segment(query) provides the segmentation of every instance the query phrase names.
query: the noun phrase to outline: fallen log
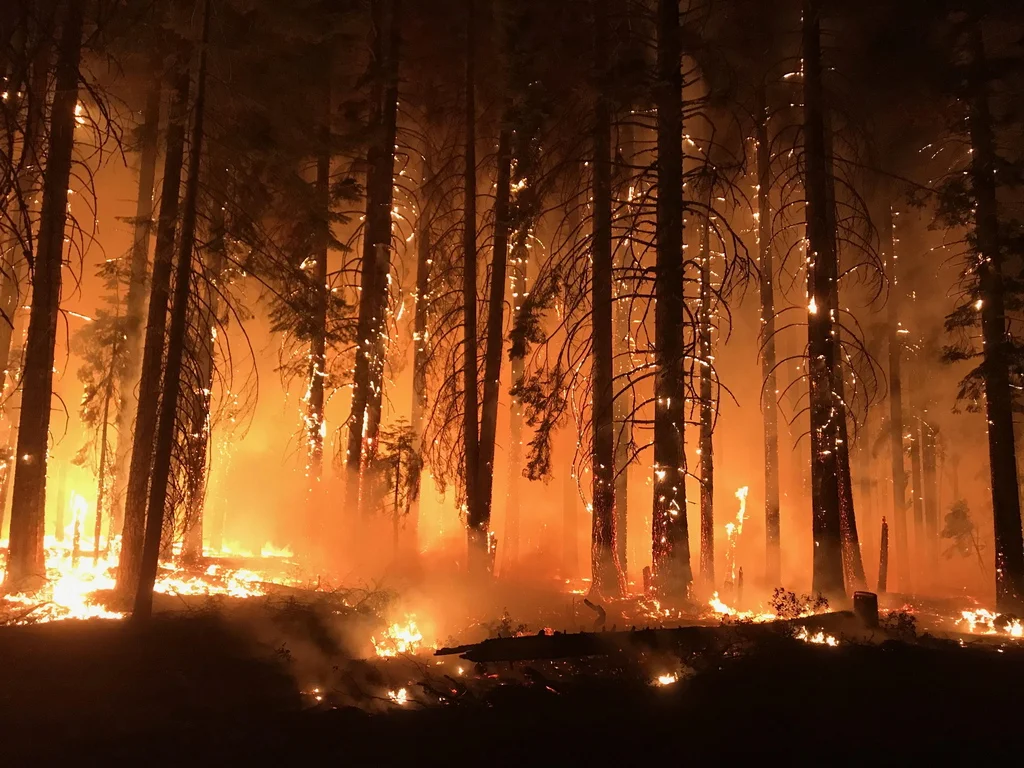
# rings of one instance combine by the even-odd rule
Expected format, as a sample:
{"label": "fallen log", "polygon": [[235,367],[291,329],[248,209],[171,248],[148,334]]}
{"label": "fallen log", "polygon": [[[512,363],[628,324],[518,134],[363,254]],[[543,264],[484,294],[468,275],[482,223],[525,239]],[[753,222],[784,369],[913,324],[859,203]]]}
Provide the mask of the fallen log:
{"label": "fallen log", "polygon": [[845,630],[860,630],[863,626],[852,611],[839,611],[796,619],[761,623],[740,622],[711,626],[699,625],[670,628],[636,629],[625,631],[559,633],[489,639],[478,643],[435,650],[435,656],[459,655],[463,659],[474,662],[506,662],[607,656],[630,652],[696,652],[708,649],[724,641],[742,638],[753,639],[788,627],[795,630],[804,626],[809,631],[835,633]]}

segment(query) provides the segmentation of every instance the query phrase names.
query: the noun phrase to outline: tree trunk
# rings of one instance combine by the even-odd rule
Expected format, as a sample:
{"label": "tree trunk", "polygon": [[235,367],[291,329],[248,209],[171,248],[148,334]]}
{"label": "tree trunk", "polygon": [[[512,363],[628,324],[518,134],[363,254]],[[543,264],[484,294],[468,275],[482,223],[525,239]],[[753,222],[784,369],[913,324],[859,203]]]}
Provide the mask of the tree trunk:
{"label": "tree trunk", "polygon": [[996,598],[999,611],[1019,611],[1024,609],[1024,547],[1013,431],[1013,400],[1010,378],[1011,343],[1008,336],[996,190],[995,170],[997,164],[987,85],[988,69],[980,27],[976,21],[971,38],[972,74],[969,124],[972,149],[970,174],[975,200],[974,214],[976,257],[975,268],[982,305],[983,371],[987,418],[995,545]]}
{"label": "tree trunk", "polygon": [[477,482],[477,502],[479,509],[473,512],[473,519],[486,521],[489,527],[493,502],[493,475],[502,360],[504,353],[504,310],[508,260],[510,190],[511,180],[511,128],[509,124],[509,112],[506,108],[498,143],[494,214],[493,251],[489,292],[484,369],[483,396],[480,412]]}
{"label": "tree trunk", "polygon": [[151,85],[148,92],[141,125],[139,179],[132,248],[130,260],[130,277],[126,301],[125,348],[125,360],[121,370],[119,385],[120,399],[117,414],[117,431],[118,441],[113,472],[114,488],[112,501],[116,524],[120,523],[123,515],[128,468],[132,449],[131,430],[133,417],[137,408],[136,386],[139,382],[142,361],[144,316],[149,267],[149,247],[151,238],[156,165],[158,152],[160,109],[162,90],[158,62],[154,61],[150,68]]}
{"label": "tree trunk", "polygon": [[820,41],[820,0],[803,0],[804,115],[804,161],[805,175],[808,296],[808,359],[810,395],[811,472],[812,476],[813,590],[832,598],[845,595],[844,581],[839,448],[841,439],[840,425],[845,423],[845,408],[835,395],[834,386],[839,363],[830,298],[834,293],[838,272],[835,232],[829,230],[828,160],[825,138]]}
{"label": "tree trunk", "polygon": [[[32,65],[30,92],[26,107],[17,191],[21,209],[21,230],[9,246],[3,248],[2,273],[0,284],[0,384],[0,401],[7,442],[0,458],[0,537],[2,537],[8,497],[15,469],[17,430],[12,416],[13,404],[8,398],[13,398],[20,377],[18,371],[23,361],[11,359],[16,335],[25,333],[25,316],[18,311],[29,292],[29,264],[24,247],[25,241],[31,241],[32,232],[31,205],[32,191],[38,188],[41,174],[41,144],[45,117],[45,108],[50,58],[50,46],[40,44]],[[24,75],[18,75],[13,79],[24,81]],[[13,82],[8,82],[8,88],[15,87]]]}
{"label": "tree trunk", "polygon": [[592,282],[591,286],[592,324],[592,404],[591,447],[593,508],[591,543],[592,593],[605,596],[619,596],[621,592],[615,554],[616,523],[615,510],[614,401],[613,378],[612,321],[613,297],[611,109],[608,100],[609,33],[608,28],[608,0],[594,0],[595,27],[594,68],[596,91],[593,144],[592,217]]}
{"label": "tree trunk", "polygon": [[168,117],[167,141],[148,310],[147,323],[140,378],[138,402],[126,494],[117,587],[120,598],[129,606],[134,602],[139,583],[144,534],[146,523],[146,507],[152,461],[154,439],[156,434],[168,304],[179,203],[179,192],[184,153],[185,125],[190,79],[186,66],[175,77]]}
{"label": "tree trunk", "polygon": [[774,272],[772,245],[772,213],[770,201],[771,184],[770,169],[770,139],[768,131],[768,112],[765,81],[758,84],[756,122],[756,148],[758,191],[758,251],[760,275],[761,335],[761,352],[763,387],[761,400],[764,436],[766,560],[766,580],[769,585],[781,584],[781,539],[780,506],[777,364],[775,331]]}
{"label": "tree trunk", "polygon": [[190,141],[188,175],[183,201],[178,260],[175,270],[174,294],[168,338],[164,382],[157,437],[153,455],[153,468],[147,513],[143,554],[138,589],[135,596],[133,619],[147,621],[152,611],[153,587],[156,579],[170,475],[174,434],[178,416],[178,403],[187,319],[187,311],[191,280],[204,125],[207,55],[212,0],[205,0],[202,38],[200,47],[194,115]]}
{"label": "tree trunk", "polygon": [[927,565],[929,582],[934,588],[939,574],[939,528],[940,508],[936,437],[936,432],[933,426],[927,422],[922,422],[922,462],[925,514],[924,532],[925,541],[924,550]]}
{"label": "tree trunk", "polygon": [[68,0],[57,54],[55,91],[51,114],[47,160],[44,176],[39,235],[32,280],[33,296],[28,329],[24,371],[22,380],[23,392],[16,453],[17,465],[13,493],[6,584],[14,589],[31,577],[45,577],[44,539],[47,454],[54,360],[61,287],[61,274],[69,182],[72,162],[83,22],[83,0]]}
{"label": "tree trunk", "polygon": [[[713,358],[712,335],[713,331],[711,304],[712,300],[711,281],[710,222],[706,218],[701,225],[701,237],[699,259],[699,301],[697,323],[698,346],[696,362],[699,370],[700,432],[700,503],[701,525],[700,573],[704,587],[713,590],[715,583],[714,542],[714,469],[713,430],[716,417],[713,398],[712,373]],[[710,216],[711,190],[709,186],[708,200],[709,206],[707,215]]]}
{"label": "tree trunk", "polygon": [[[315,191],[320,224],[323,228],[318,234],[314,247],[312,273],[314,328],[310,344],[307,404],[305,423],[307,446],[307,518],[309,542],[316,549],[323,540],[323,522],[320,513],[322,499],[320,493],[323,468],[324,443],[326,435],[325,407],[325,380],[327,375],[328,285],[328,259],[331,236],[330,186],[331,144],[331,79],[326,75],[323,89],[319,131],[320,145],[317,157]],[[325,70],[330,68],[330,58],[326,57]]]}
{"label": "tree trunk", "polygon": [[201,316],[199,345],[196,351],[199,380],[198,406],[192,412],[189,440],[195,441],[187,498],[188,508],[185,518],[187,522],[182,551],[183,561],[195,563],[203,556],[204,522],[208,476],[206,468],[211,441],[211,407],[214,376],[215,337],[220,311],[220,286],[225,264],[223,210],[215,213],[212,229],[213,238],[209,248],[211,255],[208,267],[203,306],[200,311]]}
{"label": "tree trunk", "polygon": [[363,517],[369,515],[371,499],[368,488],[363,488],[366,467],[371,464],[375,453],[380,421],[386,349],[386,316],[389,300],[388,279],[390,267],[393,180],[397,123],[399,32],[398,22],[401,0],[375,0],[373,7],[375,32],[374,41],[375,64],[378,70],[375,85],[374,103],[376,138],[367,153],[367,204],[364,228],[360,300],[357,334],[358,341],[353,379],[352,407],[348,425],[346,502],[350,512],[358,509]]}
{"label": "tree trunk", "polygon": [[[916,413],[912,418],[910,424],[911,435],[910,444],[911,475],[913,516],[913,570],[917,577],[918,587],[922,586],[920,579],[924,557],[924,503],[920,420]],[[913,406],[913,389],[911,389],[911,402]]]}
{"label": "tree trunk", "polygon": [[[102,531],[102,524],[107,496],[106,490],[107,480],[108,429],[110,412],[110,405],[113,395],[113,379],[114,373],[112,369],[107,376],[107,383],[104,401],[100,439],[100,450],[97,489],[97,499],[95,517],[93,543],[93,560],[95,564],[98,560],[100,552],[100,543]],[[118,344],[114,343],[115,348],[112,354],[112,360],[117,360],[118,356],[117,349]],[[109,531],[113,531],[112,524]]]}
{"label": "tree trunk", "polygon": [[[424,143],[421,187],[422,199],[416,230],[417,251],[415,304],[413,338],[413,386],[410,424],[413,431],[414,449],[417,455],[422,455],[422,442],[427,404],[427,366],[428,360],[427,325],[431,294],[431,218],[433,214],[432,199],[434,175],[429,135]],[[407,523],[407,537],[411,551],[418,552],[418,531],[420,508],[420,500],[418,495],[412,502]]]}
{"label": "tree trunk", "polygon": [[464,373],[463,394],[463,419],[467,521],[468,568],[471,573],[482,574],[488,572],[489,530],[490,518],[483,517],[484,507],[480,504],[478,487],[479,465],[477,334],[476,156],[475,55],[476,33],[476,0],[467,0],[467,20],[465,98],[464,221],[463,256],[463,327],[464,333],[463,356]]}
{"label": "tree trunk", "polygon": [[657,65],[657,166],[658,184],[656,213],[655,344],[654,482],[652,536],[653,574],[660,591],[669,596],[686,597],[692,583],[685,489],[686,461],[684,448],[685,402],[684,366],[685,344],[679,329],[684,317],[682,138],[683,129],[682,110],[681,40],[679,5],[676,0],[658,0]]}
{"label": "tree trunk", "polygon": [[908,543],[905,463],[904,459],[901,361],[902,349],[902,330],[899,319],[900,307],[900,294],[897,265],[898,254],[895,249],[895,223],[891,206],[885,205],[883,209],[882,232],[883,255],[888,271],[888,278],[890,286],[887,309],[888,327],[889,399],[889,426],[891,469],[893,489],[893,517],[896,530],[896,582],[902,592],[909,592],[911,588]]}

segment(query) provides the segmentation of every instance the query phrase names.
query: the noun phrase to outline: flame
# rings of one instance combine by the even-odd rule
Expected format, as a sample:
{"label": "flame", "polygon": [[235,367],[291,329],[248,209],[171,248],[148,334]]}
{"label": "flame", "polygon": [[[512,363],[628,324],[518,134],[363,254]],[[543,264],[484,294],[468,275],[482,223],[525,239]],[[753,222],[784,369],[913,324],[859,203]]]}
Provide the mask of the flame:
{"label": "flame", "polygon": [[957,625],[966,624],[968,632],[975,634],[986,634],[990,635],[1001,634],[1016,638],[1024,637],[1024,620],[1013,618],[1009,619],[1001,628],[997,628],[996,623],[999,615],[983,608],[974,610],[965,610],[961,612],[961,618],[956,620]]}
{"label": "flame", "polygon": [[393,702],[400,706],[405,705],[408,700],[408,693],[406,688],[402,688],[396,691],[388,690],[388,698]]}
{"label": "flame", "polygon": [[726,523],[725,528],[727,543],[727,553],[726,558],[728,566],[730,582],[736,583],[736,548],[739,536],[741,535],[746,514],[746,504],[749,488],[745,486],[740,488],[735,492],[735,496],[739,501],[739,508],[735,522]]}
{"label": "flame", "polygon": [[743,621],[752,621],[756,623],[763,623],[777,620],[778,616],[774,613],[747,611],[740,611],[728,605],[720,599],[719,593],[715,591],[708,604],[714,613],[724,617],[729,617]]}
{"label": "flame", "polygon": [[679,680],[678,675],[673,673],[674,674],[664,674],[657,677],[655,683],[660,686],[666,686],[674,684]]}
{"label": "flame", "polygon": [[423,636],[418,627],[414,616],[406,616],[406,624],[395,623],[388,627],[382,639],[378,641],[375,636],[371,639],[378,657],[394,657],[400,654],[413,654],[421,647]]}
{"label": "flame", "polygon": [[806,627],[801,627],[795,636],[796,639],[815,644],[823,644],[832,647],[838,646],[838,641],[834,636],[828,635],[821,631],[811,635]]}

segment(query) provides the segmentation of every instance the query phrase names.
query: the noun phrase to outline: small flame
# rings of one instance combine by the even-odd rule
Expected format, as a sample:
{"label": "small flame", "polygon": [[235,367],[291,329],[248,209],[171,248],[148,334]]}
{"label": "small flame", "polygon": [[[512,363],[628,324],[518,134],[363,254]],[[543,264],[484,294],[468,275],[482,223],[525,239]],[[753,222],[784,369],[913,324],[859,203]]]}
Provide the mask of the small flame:
{"label": "small flame", "polygon": [[407,616],[405,624],[395,623],[388,627],[382,639],[378,641],[375,636],[371,639],[378,657],[394,657],[400,654],[414,654],[422,644],[423,636],[418,627],[414,616]]}
{"label": "small flame", "polygon": [[397,705],[402,706],[408,702],[408,693],[406,688],[402,688],[396,691],[390,690],[388,692],[388,698]]}
{"label": "small flame", "polygon": [[656,678],[656,684],[660,686],[667,686],[678,682],[678,675],[673,673],[674,674],[662,674]]}
{"label": "small flame", "polygon": [[811,635],[806,627],[801,627],[795,636],[799,640],[810,643],[827,645],[830,647],[834,647],[838,646],[838,641],[834,636],[828,635],[821,631]]}

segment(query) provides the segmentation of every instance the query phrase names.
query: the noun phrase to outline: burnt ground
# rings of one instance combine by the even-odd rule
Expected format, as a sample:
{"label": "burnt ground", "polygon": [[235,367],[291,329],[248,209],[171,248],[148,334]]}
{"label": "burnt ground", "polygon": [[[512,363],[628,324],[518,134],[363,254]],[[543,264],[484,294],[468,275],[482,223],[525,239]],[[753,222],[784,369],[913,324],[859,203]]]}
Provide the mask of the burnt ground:
{"label": "burnt ground", "polygon": [[822,647],[786,638],[717,657],[692,677],[669,687],[654,687],[630,665],[534,683],[511,682],[445,706],[410,705],[374,714],[353,707],[325,708],[300,695],[291,659],[212,612],[159,617],[146,629],[123,622],[72,622],[0,629],[0,765],[205,765],[578,765],[582,763],[640,765],[655,760],[682,765],[696,758],[728,762],[751,756],[782,755],[789,763],[831,765],[872,759],[884,765],[905,759],[963,757],[973,764],[1008,755],[1015,765],[1024,749],[1024,649],[932,641]]}

